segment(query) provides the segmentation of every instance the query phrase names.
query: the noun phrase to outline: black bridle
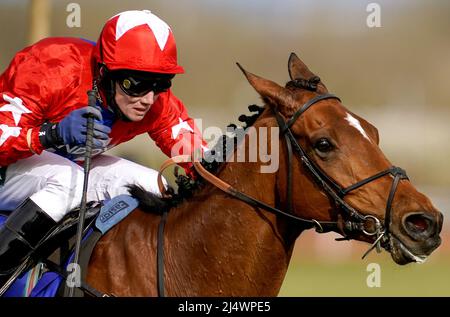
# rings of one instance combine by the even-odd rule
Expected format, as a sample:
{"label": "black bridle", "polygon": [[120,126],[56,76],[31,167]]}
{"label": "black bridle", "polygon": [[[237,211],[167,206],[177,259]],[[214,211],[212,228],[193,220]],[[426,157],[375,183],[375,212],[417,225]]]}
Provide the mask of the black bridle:
{"label": "black bridle", "polygon": [[[287,188],[286,199],[287,213],[292,214],[292,158],[294,149],[303,164],[317,183],[343,212],[345,217],[343,221],[343,225],[338,222],[322,222],[324,221],[298,219],[311,227],[315,227],[318,232],[330,231],[337,228],[344,235],[344,239],[349,239],[346,234],[356,232],[361,233],[367,236],[375,236],[375,241],[363,257],[376,247],[379,251],[381,248],[381,242],[387,241],[389,233],[389,228],[392,217],[392,204],[397,187],[401,179],[408,179],[405,171],[398,167],[393,166],[387,169],[345,188],[343,188],[333,179],[326,174],[314,161],[310,159],[304,150],[292,134],[291,127],[302,114],[312,106],[323,100],[330,99],[335,99],[340,100],[337,96],[330,94],[321,94],[311,99],[307,102],[298,110],[294,114],[289,120],[285,121],[278,111],[273,108],[281,133],[285,137],[288,155]],[[364,215],[348,204],[344,199],[345,195],[369,183],[387,175],[393,175],[393,180],[387,200],[384,220],[383,224],[378,217],[373,215]],[[374,229],[369,231],[366,226],[368,222],[372,222]]]}

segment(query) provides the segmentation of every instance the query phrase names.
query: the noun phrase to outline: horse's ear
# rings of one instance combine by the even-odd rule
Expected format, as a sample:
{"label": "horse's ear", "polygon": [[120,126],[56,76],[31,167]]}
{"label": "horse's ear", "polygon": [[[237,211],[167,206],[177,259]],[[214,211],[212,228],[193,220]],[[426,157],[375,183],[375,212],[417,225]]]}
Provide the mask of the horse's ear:
{"label": "horse's ear", "polygon": [[[288,63],[288,69],[291,80],[301,79],[308,80],[317,77],[306,65],[293,51],[290,55]],[[320,84],[318,85],[318,89],[317,89],[319,93],[327,93],[328,91],[325,85],[320,80]]]}
{"label": "horse's ear", "polygon": [[308,79],[312,77],[317,76],[313,73],[309,69],[293,51],[290,55],[288,63],[288,69],[291,80],[300,79]]}
{"label": "horse's ear", "polygon": [[290,93],[283,87],[272,81],[263,78],[253,74],[247,71],[238,63],[236,63],[243,73],[253,88],[260,94],[263,99],[268,99],[274,104],[287,106],[292,103],[292,97]]}

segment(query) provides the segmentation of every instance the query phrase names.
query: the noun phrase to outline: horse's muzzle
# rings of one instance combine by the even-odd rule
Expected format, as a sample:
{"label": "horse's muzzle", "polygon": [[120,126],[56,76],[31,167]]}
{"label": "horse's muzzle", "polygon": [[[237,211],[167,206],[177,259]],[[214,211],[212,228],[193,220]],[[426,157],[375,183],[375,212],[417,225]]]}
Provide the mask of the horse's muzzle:
{"label": "horse's muzzle", "polygon": [[399,264],[406,264],[410,262],[423,262],[429,254],[430,255],[441,243],[441,239],[439,235],[441,231],[443,223],[443,215],[439,212],[432,214],[429,212],[419,212],[406,213],[402,218],[400,234],[399,233],[395,234],[391,237],[391,253],[395,262]]}

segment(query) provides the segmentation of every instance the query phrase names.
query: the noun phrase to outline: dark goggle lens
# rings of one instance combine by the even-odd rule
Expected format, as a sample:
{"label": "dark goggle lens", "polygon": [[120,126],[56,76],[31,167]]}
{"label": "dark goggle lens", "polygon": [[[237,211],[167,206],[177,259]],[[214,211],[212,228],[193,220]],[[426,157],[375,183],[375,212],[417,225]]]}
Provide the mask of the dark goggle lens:
{"label": "dark goggle lens", "polygon": [[142,96],[152,91],[156,94],[160,93],[165,91],[171,87],[171,81],[167,79],[158,79],[144,80],[136,79],[132,77],[123,78],[116,80],[121,88],[127,95],[134,96]]}

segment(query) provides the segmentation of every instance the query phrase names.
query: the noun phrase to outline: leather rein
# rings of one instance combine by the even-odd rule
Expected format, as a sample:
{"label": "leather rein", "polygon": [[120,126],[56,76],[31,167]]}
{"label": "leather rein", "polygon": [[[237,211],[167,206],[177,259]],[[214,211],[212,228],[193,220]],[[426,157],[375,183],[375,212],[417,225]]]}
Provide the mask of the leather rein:
{"label": "leather rein", "polygon": [[[347,233],[360,233],[370,237],[374,237],[374,241],[368,250],[364,253],[363,258],[376,248],[381,253],[382,243],[388,241],[390,232],[389,228],[392,216],[392,203],[400,180],[409,178],[403,169],[393,166],[345,188],[341,187],[335,180],[330,177],[307,155],[305,151],[295,138],[290,128],[302,114],[312,106],[323,100],[334,99],[341,101],[338,97],[332,94],[321,94],[311,99],[299,108],[289,120],[285,121],[277,109],[271,107],[274,113],[282,135],[284,136],[288,155],[287,160],[288,164],[287,177],[286,207],[284,211],[256,199],[238,190],[215,176],[205,169],[199,161],[193,160],[194,167],[200,176],[226,193],[252,206],[266,210],[298,222],[306,229],[314,228],[319,233],[333,231],[340,232],[344,237],[336,240],[349,240]],[[325,221],[301,218],[293,214],[292,199],[292,184],[293,178],[292,169],[294,150],[302,163],[319,186],[334,202],[344,217],[339,217],[338,221]],[[348,204],[344,199],[345,195],[365,185],[387,175],[391,175],[393,179],[387,200],[384,219],[384,223],[376,215],[363,214]],[[164,213],[158,231],[158,248],[157,252],[158,274],[158,292],[160,296],[164,296],[163,258],[163,242],[164,226],[168,213]],[[168,166],[183,162],[192,162],[191,155],[182,155],[171,158],[162,164],[158,177],[158,184],[163,197],[170,197],[162,181],[162,173]]]}

